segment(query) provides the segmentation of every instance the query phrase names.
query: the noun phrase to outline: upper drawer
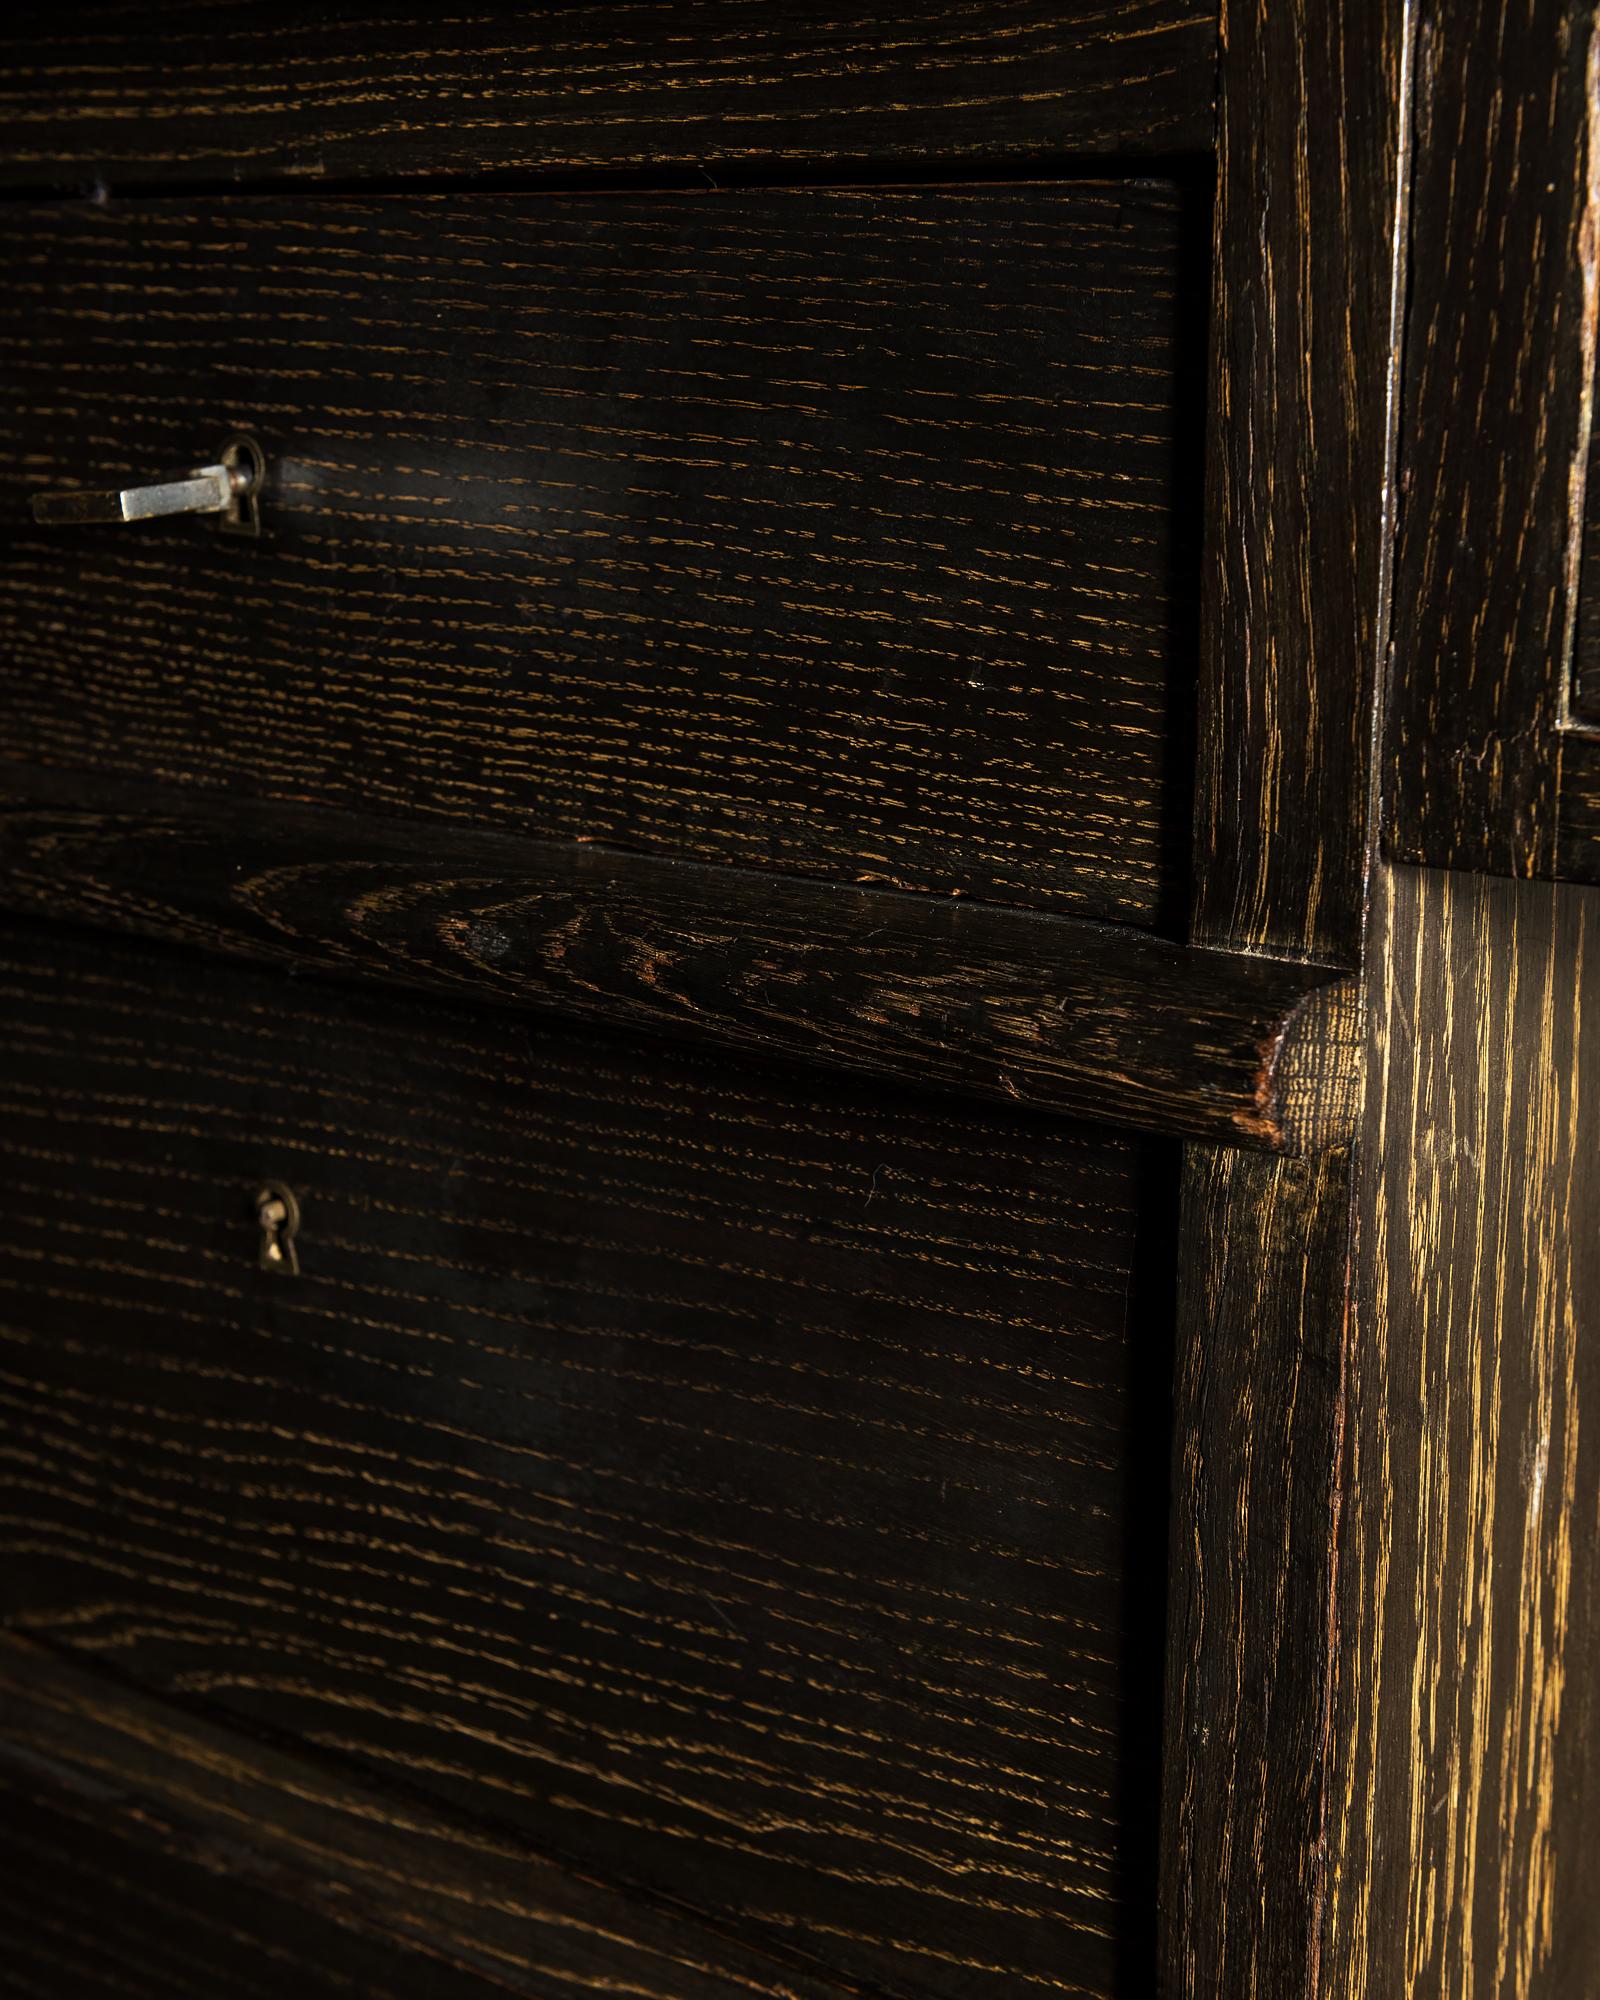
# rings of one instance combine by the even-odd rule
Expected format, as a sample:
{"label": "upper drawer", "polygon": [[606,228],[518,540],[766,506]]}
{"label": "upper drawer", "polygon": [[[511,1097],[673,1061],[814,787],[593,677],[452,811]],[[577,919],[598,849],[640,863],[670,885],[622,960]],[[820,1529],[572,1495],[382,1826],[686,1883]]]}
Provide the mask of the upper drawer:
{"label": "upper drawer", "polygon": [[[414,816],[440,815],[689,855],[1037,903],[1142,923],[1162,893],[1168,682],[1188,679],[1189,623],[1174,532],[1184,201],[1166,184],[1080,184],[970,190],[72,204],[11,211],[0,232],[9,283],[0,307],[0,624],[8,660],[0,753]],[[271,466],[260,542],[220,536],[203,521],[34,529],[28,499],[47,488],[128,483],[206,459],[239,427],[259,436]]]}

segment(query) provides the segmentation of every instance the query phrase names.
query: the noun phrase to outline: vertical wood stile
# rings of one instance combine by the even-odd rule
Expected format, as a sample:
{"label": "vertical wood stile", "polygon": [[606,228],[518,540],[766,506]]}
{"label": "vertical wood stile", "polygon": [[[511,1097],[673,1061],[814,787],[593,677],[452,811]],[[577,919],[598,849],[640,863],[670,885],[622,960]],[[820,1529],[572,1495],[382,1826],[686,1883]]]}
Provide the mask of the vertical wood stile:
{"label": "vertical wood stile", "polygon": [[1543,877],[1555,871],[1566,812],[1560,734],[1581,520],[1587,386],[1594,336],[1597,207],[1589,133],[1594,8],[1585,0],[1426,0],[1419,31],[1411,309],[1405,372],[1404,481],[1396,550],[1395,683],[1385,750],[1385,840],[1396,859]]}
{"label": "vertical wood stile", "polygon": [[1346,1421],[1346,1504],[1337,1616],[1327,1971],[1328,1998],[1460,1996],[1460,2000],[1587,2000],[1600,1957],[1600,1853],[1592,1837],[1600,1801],[1592,1663],[1600,1645],[1600,1428],[1580,1410],[1600,1393],[1600,1239],[1594,1205],[1600,1142],[1600,892],[1399,868],[1382,884],[1374,956],[1366,1144],[1359,1177],[1358,1271]]}
{"label": "vertical wood stile", "polygon": [[[1222,23],[1207,519],[1191,936],[1209,944],[1359,962],[1371,855],[1373,714],[1387,634],[1407,196],[1411,17],[1410,0],[1224,0]],[[1326,1751],[1349,1266],[1351,1172],[1345,1155],[1260,1171],[1192,1148],[1185,1173],[1167,1701],[1162,1944],[1163,1991],[1172,1996],[1311,1996],[1319,1989],[1325,1882]]]}

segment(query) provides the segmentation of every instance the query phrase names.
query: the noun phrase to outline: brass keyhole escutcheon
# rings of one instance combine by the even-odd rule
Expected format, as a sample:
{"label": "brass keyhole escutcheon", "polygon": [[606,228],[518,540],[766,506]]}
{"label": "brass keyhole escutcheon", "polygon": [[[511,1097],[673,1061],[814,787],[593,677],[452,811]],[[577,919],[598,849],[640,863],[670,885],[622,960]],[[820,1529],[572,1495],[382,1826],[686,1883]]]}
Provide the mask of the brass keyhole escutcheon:
{"label": "brass keyhole escutcheon", "polygon": [[259,1261],[262,1269],[283,1274],[297,1274],[299,1268],[295,1240],[300,1221],[299,1203],[293,1192],[281,1182],[269,1181],[260,1184],[256,1196],[256,1215],[261,1234]]}

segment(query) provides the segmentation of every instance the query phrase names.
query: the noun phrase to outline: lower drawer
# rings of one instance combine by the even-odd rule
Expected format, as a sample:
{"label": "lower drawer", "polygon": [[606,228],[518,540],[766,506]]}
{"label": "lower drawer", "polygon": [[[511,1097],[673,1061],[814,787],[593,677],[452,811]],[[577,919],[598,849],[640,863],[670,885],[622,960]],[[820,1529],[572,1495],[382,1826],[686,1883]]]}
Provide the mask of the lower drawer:
{"label": "lower drawer", "polygon": [[55,1783],[45,1772],[0,1771],[0,1992],[43,2000],[283,2000],[504,2000],[505,1986],[420,1953],[413,1954],[306,1909],[292,1881],[279,1884],[211,1866],[168,1841],[166,1828],[145,1821],[117,1830],[107,1826],[107,1802],[97,1789]]}
{"label": "lower drawer", "polygon": [[[87,1654],[168,1695],[287,1734],[527,1833],[550,1851],[886,1989],[943,1994],[1110,1993],[1148,1933],[1166,1461],[1161,1236],[1168,1156],[1112,1135],[657,1047],[243,973],[161,952],[15,928],[0,937],[0,990],[10,1029],[0,1061],[0,1608],[21,1632]],[[257,1192],[281,1181],[300,1205],[294,1259],[263,1267]]]}

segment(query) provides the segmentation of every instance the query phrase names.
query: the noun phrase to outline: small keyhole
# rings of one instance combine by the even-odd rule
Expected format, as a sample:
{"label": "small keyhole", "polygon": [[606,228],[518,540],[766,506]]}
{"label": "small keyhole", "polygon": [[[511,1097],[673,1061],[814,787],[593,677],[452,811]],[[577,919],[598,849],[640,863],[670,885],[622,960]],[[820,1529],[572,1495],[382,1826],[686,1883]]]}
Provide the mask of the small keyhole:
{"label": "small keyhole", "polygon": [[232,504],[215,519],[220,528],[232,534],[259,536],[261,532],[260,505],[266,474],[266,461],[262,448],[252,436],[241,433],[228,438],[221,450],[220,461],[229,471],[233,492]]}
{"label": "small keyhole", "polygon": [[296,1274],[299,1268],[295,1241],[300,1219],[299,1204],[293,1192],[282,1183],[268,1182],[261,1185],[256,1196],[256,1213],[261,1234],[259,1263],[263,1269],[285,1274]]}

